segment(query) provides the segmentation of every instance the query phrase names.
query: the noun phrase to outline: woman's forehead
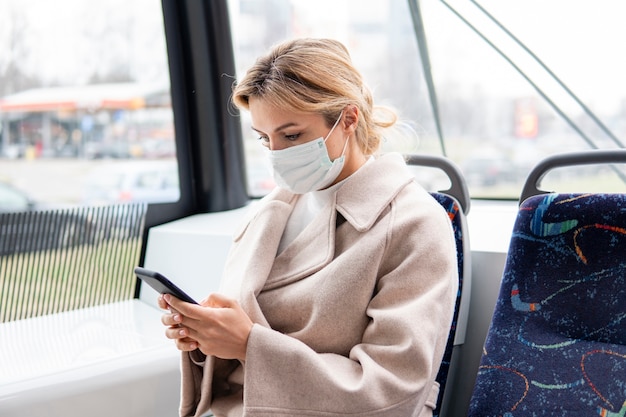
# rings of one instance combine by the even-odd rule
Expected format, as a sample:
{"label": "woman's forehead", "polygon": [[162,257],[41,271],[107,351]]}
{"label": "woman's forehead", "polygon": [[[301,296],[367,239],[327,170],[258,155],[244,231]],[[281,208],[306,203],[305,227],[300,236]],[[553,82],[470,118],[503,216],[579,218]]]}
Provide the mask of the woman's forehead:
{"label": "woman's forehead", "polygon": [[285,125],[298,125],[298,126],[324,122],[324,118],[320,115],[316,113],[296,111],[274,105],[261,98],[255,97],[250,97],[249,104],[249,110],[251,115],[252,123],[254,129],[266,132],[276,130]]}

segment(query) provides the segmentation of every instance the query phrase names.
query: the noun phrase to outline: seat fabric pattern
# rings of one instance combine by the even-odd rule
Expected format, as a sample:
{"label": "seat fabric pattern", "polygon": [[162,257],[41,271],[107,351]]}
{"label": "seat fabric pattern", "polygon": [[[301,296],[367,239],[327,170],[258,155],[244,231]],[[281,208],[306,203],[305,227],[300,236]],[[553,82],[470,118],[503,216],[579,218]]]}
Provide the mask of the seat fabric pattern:
{"label": "seat fabric pattern", "polygon": [[501,416],[508,417],[531,416],[626,416],[626,194],[548,194],[530,197],[520,206],[513,232],[498,298],[484,348],[468,416]]}
{"label": "seat fabric pattern", "polygon": [[439,396],[437,402],[437,406],[433,414],[434,417],[438,416],[440,411],[445,387],[446,386],[456,331],[461,299],[463,279],[464,250],[462,218],[464,215],[455,199],[445,194],[439,193],[430,193],[443,207],[446,211],[452,223],[456,243],[457,253],[458,277],[458,289],[455,307],[455,311],[444,355],[436,380],[440,385]]}

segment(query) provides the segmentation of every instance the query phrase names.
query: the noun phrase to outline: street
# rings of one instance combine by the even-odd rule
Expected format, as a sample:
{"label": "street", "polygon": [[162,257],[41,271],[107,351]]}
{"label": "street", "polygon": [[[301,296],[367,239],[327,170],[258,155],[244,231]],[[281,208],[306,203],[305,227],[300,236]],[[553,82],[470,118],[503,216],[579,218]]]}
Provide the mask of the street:
{"label": "street", "polygon": [[64,159],[54,159],[0,159],[0,181],[8,183],[29,195],[37,203],[57,205],[68,205],[80,203],[87,178],[90,172],[99,166],[106,164],[120,164],[125,160],[92,160],[68,158]]}

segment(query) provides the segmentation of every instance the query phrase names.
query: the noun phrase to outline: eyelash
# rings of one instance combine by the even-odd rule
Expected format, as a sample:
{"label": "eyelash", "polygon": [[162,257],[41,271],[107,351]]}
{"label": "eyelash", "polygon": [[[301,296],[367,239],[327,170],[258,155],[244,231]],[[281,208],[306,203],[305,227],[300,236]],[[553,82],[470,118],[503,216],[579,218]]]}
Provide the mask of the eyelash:
{"label": "eyelash", "polygon": [[[284,136],[286,140],[291,141],[295,141],[299,138],[301,134],[300,133],[296,133],[298,134],[286,135]],[[265,145],[269,143],[269,138],[266,136],[260,136],[259,135],[258,140],[261,141],[263,145]]]}

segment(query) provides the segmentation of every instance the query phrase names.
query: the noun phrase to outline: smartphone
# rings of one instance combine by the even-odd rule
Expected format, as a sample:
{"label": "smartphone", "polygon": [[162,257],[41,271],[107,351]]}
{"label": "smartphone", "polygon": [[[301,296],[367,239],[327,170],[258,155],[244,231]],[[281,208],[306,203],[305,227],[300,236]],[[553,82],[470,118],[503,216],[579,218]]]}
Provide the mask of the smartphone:
{"label": "smartphone", "polygon": [[162,294],[170,294],[181,300],[194,304],[198,304],[193,298],[188,295],[160,273],[137,266],[134,271],[138,278],[145,282],[159,293]]}

